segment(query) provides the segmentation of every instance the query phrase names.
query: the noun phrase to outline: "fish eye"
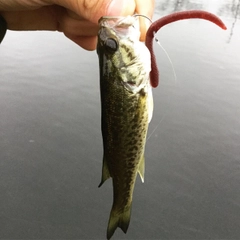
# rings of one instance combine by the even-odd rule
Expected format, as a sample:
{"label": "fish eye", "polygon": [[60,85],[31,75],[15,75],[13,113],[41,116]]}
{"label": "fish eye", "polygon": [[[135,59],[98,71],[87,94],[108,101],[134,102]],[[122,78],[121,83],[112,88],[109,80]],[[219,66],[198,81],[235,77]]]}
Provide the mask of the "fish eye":
{"label": "fish eye", "polygon": [[117,51],[118,47],[118,43],[115,39],[111,38],[107,38],[104,43],[105,45],[105,49],[111,53],[115,53],[113,52]]}

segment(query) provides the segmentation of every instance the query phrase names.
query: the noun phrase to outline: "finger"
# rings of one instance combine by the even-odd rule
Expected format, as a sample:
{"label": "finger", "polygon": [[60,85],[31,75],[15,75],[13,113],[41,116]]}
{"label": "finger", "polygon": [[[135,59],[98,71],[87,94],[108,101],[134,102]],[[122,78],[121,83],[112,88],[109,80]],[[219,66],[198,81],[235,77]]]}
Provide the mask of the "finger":
{"label": "finger", "polygon": [[75,35],[79,37],[94,36],[96,36],[98,31],[98,25],[90,22],[84,19],[80,19],[82,18],[75,16],[74,17],[73,19],[73,15],[67,11],[65,11],[59,18],[58,23],[59,21],[58,31],[64,32],[64,34],[69,36],[70,34],[71,36]]}
{"label": "finger", "polygon": [[133,15],[135,11],[136,5],[135,0],[112,0],[108,6],[108,8],[106,14],[108,16],[122,16]]}
{"label": "finger", "polygon": [[61,10],[61,7],[55,6],[47,6],[31,11],[11,11],[1,12],[1,14],[4,18],[6,20],[8,29],[13,30],[57,30],[57,26],[58,24],[56,17]]}
{"label": "finger", "polygon": [[78,15],[95,23],[97,23],[98,19],[96,21],[96,17],[92,15],[98,10],[100,12],[96,15],[102,15],[106,9],[109,1],[107,0],[62,0],[53,0],[54,3],[62,6],[74,12]]}
{"label": "finger", "polygon": [[97,24],[99,19],[103,16],[110,15],[132,15],[134,12],[135,7],[135,3],[134,0],[52,0],[53,3],[56,4],[60,5],[68,9],[69,9],[77,14],[90,21]]}
{"label": "finger", "polygon": [[0,2],[0,7],[1,11],[22,11],[38,9],[38,8],[49,5],[51,5],[53,4],[49,2],[49,3],[45,0],[40,0],[36,1],[30,0],[4,0],[6,1],[2,0]]}
{"label": "finger", "polygon": [[136,12],[140,14],[146,15],[147,17],[152,18],[155,2],[155,0],[147,0],[149,1],[143,0],[136,0]]}
{"label": "finger", "polygon": [[97,37],[96,36],[90,37],[85,37],[79,36],[68,34],[66,34],[64,33],[66,37],[67,37],[80,46],[86,50],[92,51],[96,49],[97,39]]}
{"label": "finger", "polygon": [[[154,6],[155,1],[153,0],[147,0],[149,1],[143,0],[136,0],[136,13],[144,15],[151,19],[153,14]],[[147,30],[149,27],[151,23],[148,19],[144,19],[142,16],[140,19],[140,27],[141,35],[140,39],[141,41],[145,41],[145,38]]]}

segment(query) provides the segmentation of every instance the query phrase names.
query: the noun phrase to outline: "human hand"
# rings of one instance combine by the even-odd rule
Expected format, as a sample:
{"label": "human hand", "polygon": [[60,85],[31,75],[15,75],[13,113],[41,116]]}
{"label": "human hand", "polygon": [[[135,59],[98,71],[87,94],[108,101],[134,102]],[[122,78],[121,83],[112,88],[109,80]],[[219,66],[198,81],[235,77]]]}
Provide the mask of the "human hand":
{"label": "human hand", "polygon": [[[135,13],[143,14],[151,18],[153,13],[154,4],[154,0],[34,0],[0,0],[0,15],[3,16],[7,23],[8,29],[13,30],[50,30],[63,32],[66,36],[86,50],[94,50],[96,46],[98,27],[98,20],[103,16],[121,16],[132,15]],[[144,41],[148,25],[144,24],[146,21],[140,21],[141,35],[141,40]]]}

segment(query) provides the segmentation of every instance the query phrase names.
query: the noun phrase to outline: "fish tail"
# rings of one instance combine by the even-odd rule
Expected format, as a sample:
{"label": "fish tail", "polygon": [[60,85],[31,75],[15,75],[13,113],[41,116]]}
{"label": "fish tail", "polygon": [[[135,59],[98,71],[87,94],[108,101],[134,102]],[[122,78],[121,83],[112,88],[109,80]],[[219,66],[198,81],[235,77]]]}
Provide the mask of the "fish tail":
{"label": "fish tail", "polygon": [[121,212],[120,213],[116,211],[113,208],[111,211],[108,225],[107,234],[107,238],[108,240],[111,238],[115,231],[117,227],[121,228],[124,233],[126,233],[127,232],[130,221],[131,213],[131,206],[127,208],[126,208]]}

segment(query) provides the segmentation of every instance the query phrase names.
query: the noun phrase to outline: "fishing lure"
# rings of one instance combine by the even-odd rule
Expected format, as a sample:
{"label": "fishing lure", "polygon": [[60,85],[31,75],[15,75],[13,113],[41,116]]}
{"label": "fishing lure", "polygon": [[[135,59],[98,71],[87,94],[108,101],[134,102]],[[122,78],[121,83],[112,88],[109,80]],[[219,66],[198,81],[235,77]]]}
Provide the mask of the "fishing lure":
{"label": "fishing lure", "polygon": [[151,64],[150,79],[151,85],[154,89],[158,86],[159,82],[159,73],[156,61],[155,55],[153,51],[153,41],[155,33],[161,28],[166,25],[173,22],[186,19],[190,19],[197,18],[207,20],[217,25],[223,29],[225,30],[227,29],[225,25],[220,18],[213,14],[205,11],[199,10],[187,10],[189,11],[175,12],[159,19],[152,23],[149,28],[146,34],[146,39],[145,43],[149,50],[151,54]]}

